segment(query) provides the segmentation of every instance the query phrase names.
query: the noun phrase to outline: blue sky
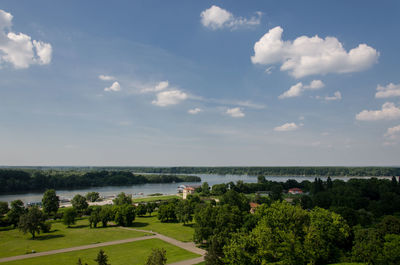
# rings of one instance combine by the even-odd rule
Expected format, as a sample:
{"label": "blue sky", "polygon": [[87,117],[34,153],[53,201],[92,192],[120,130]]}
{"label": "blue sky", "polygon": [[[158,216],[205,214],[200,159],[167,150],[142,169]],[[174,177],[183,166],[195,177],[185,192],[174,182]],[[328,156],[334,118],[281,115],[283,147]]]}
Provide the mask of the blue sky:
{"label": "blue sky", "polygon": [[229,166],[320,165],[399,165],[400,149],[400,52],[399,17],[400,5],[397,1],[213,1],[29,1],[2,0],[0,8],[0,165],[102,165],[127,166],[224,165]]}

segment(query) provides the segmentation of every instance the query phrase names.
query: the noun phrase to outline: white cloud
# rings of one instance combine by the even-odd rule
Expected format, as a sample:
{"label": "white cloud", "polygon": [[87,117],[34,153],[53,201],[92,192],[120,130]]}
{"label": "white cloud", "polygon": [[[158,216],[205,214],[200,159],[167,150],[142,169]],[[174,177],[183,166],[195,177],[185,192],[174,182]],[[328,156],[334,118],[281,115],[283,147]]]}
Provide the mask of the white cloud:
{"label": "white cloud", "polygon": [[154,92],[158,92],[164,90],[169,87],[169,82],[167,81],[163,81],[159,82],[156,86],[152,87],[148,87],[141,89],[141,91],[139,92],[143,93]]}
{"label": "white cloud", "polygon": [[384,145],[394,145],[400,142],[400,125],[398,125],[387,129],[387,131],[384,136],[386,139],[384,143]]}
{"label": "white cloud", "polygon": [[106,87],[104,90],[104,91],[108,91],[108,92],[112,91],[117,92],[121,90],[121,88],[119,82],[118,83],[117,81],[113,83],[110,87]]}
{"label": "white cloud", "polygon": [[357,114],[356,117],[357,120],[368,121],[384,120],[388,120],[399,119],[400,117],[400,108],[396,107],[394,103],[388,102],[387,102],[382,105],[382,109],[380,110],[364,110]]}
{"label": "white cloud", "polygon": [[114,76],[104,75],[100,75],[97,77],[101,80],[106,81],[110,81],[115,80],[115,77]]}
{"label": "white cloud", "polygon": [[340,91],[336,91],[333,96],[326,96],[325,99],[326,101],[330,101],[341,100],[342,98]]}
{"label": "white cloud", "polygon": [[307,85],[303,87],[307,90],[317,90],[324,87],[326,85],[320,80],[314,80],[308,85]]}
{"label": "white cloud", "polygon": [[190,109],[189,108],[188,113],[194,115],[199,113],[203,111],[202,109],[198,108],[193,108],[195,109]]}
{"label": "white cloud", "polygon": [[0,65],[4,63],[9,63],[17,69],[27,68],[31,65],[36,64],[42,65],[51,63],[52,53],[52,45],[41,41],[31,40],[31,37],[23,33],[15,33],[11,31],[13,15],[0,9]]}
{"label": "white cloud", "polygon": [[290,89],[286,91],[277,98],[283,99],[285,98],[296,97],[301,96],[304,91],[309,90],[317,90],[325,86],[325,84],[320,80],[314,80],[308,85],[303,85],[302,82],[300,82],[290,87]]}
{"label": "white cloud", "polygon": [[249,19],[241,17],[236,17],[230,12],[226,10],[215,5],[214,5],[207,9],[201,12],[200,16],[202,25],[209,28],[213,30],[228,28],[232,29],[232,30],[245,27],[255,26],[260,24],[261,20],[262,12],[256,12],[256,16],[254,16]]}
{"label": "white cloud", "polygon": [[377,91],[375,95],[376,98],[384,98],[395,97],[400,96],[400,84],[395,84],[391,83],[386,86],[377,85]]}
{"label": "white cloud", "polygon": [[235,108],[231,108],[227,109],[225,113],[231,116],[232,117],[237,118],[241,118],[245,116],[245,115],[241,109],[242,108],[237,107]]}
{"label": "white cloud", "polygon": [[250,58],[254,64],[270,65],[272,64],[281,63],[280,71],[288,71],[294,77],[299,78],[310,75],[333,73],[343,73],[358,72],[367,69],[377,62],[379,54],[375,49],[365,44],[359,44],[358,47],[352,49],[348,52],[344,49],[342,44],[336,37],[327,37],[323,39],[317,36],[311,37],[301,36],[292,41],[283,41],[282,38],[283,29],[279,26],[269,30],[254,46],[255,55]]}
{"label": "white cloud", "polygon": [[286,91],[277,98],[281,99],[293,97],[296,97],[301,95],[303,91],[303,84],[300,82],[290,87],[290,89]]}
{"label": "white cloud", "polygon": [[188,96],[186,93],[179,90],[169,90],[171,91],[166,91],[160,92],[157,94],[156,99],[152,101],[152,104],[162,107],[168,106],[171,105],[175,105],[188,98]]}
{"label": "white cloud", "polygon": [[286,123],[280,126],[274,128],[275,131],[293,131],[298,129],[299,127],[299,126],[292,122],[293,123]]}

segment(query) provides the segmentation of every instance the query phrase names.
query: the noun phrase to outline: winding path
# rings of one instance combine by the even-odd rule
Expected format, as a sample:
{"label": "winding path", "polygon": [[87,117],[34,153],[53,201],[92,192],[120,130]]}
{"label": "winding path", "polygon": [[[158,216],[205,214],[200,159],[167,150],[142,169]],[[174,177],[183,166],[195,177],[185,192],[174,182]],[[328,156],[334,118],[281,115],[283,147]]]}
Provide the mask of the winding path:
{"label": "winding path", "polygon": [[194,243],[192,242],[185,243],[169,237],[160,234],[152,231],[136,229],[133,228],[121,227],[123,229],[153,234],[146,236],[113,241],[99,243],[68,248],[47,251],[36,253],[15,256],[0,258],[0,263],[31,258],[50,255],[75,251],[95,248],[107,246],[127,243],[144,240],[157,238],[171,244],[186,250],[193,253],[201,255],[202,256],[194,259],[186,260],[169,264],[172,265],[193,265],[202,262],[204,258],[206,251],[202,249],[196,247]]}

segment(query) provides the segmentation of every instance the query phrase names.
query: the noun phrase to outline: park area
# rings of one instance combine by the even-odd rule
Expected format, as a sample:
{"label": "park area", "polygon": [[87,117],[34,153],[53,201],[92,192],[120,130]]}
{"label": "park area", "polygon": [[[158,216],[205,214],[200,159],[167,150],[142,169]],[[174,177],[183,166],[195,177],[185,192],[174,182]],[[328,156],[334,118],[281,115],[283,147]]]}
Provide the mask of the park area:
{"label": "park area", "polygon": [[[124,228],[111,223],[106,227],[89,228],[89,217],[78,218],[74,224],[68,227],[60,220],[51,221],[51,230],[47,233],[39,233],[33,240],[29,233],[25,234],[18,229],[4,228],[0,231],[0,263],[7,265],[16,264],[20,265],[29,264],[33,265],[60,264],[77,264],[78,259],[82,259],[82,264],[98,264],[94,261],[100,249],[104,250],[108,258],[108,262],[113,265],[126,264],[144,264],[153,249],[166,249],[167,264],[201,257],[201,254],[182,248],[179,244],[185,245],[192,244],[194,231],[193,223],[184,224],[171,222],[163,223],[157,218],[157,212],[150,216],[137,216],[129,228]],[[7,260],[9,258],[13,259],[16,256],[23,256],[23,259],[13,260]],[[60,209],[63,213],[66,209]]]}

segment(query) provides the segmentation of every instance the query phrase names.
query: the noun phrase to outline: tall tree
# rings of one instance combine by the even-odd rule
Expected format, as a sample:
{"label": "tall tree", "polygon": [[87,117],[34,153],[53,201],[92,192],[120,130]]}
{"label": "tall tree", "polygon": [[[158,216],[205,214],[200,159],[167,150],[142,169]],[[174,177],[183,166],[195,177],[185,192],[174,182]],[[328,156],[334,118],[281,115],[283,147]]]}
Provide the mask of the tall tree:
{"label": "tall tree", "polygon": [[78,212],[82,213],[84,211],[88,208],[88,204],[85,197],[79,194],[76,194],[71,201],[73,208],[77,210]]}
{"label": "tall tree", "polygon": [[97,192],[88,192],[86,195],[86,199],[91,202],[93,202],[97,201],[100,197],[99,193]]}
{"label": "tall tree", "polygon": [[77,215],[76,210],[73,208],[68,208],[64,211],[63,216],[63,223],[69,227],[71,226],[69,225],[75,224],[75,219]]}
{"label": "tall tree", "polygon": [[40,233],[41,229],[41,228],[44,224],[45,220],[43,213],[41,212],[37,206],[31,206],[26,213],[21,215],[19,222],[18,227],[23,233],[31,233],[33,239],[35,239],[35,237],[36,233]]}
{"label": "tall tree", "polygon": [[58,210],[60,201],[58,196],[56,195],[56,191],[53,189],[48,189],[44,194],[42,200],[43,211],[47,214],[56,214]]}
{"label": "tall tree", "polygon": [[7,215],[10,224],[11,224],[15,227],[17,227],[21,215],[25,213],[26,211],[24,204],[21,200],[15,200],[11,202],[11,208]]}

